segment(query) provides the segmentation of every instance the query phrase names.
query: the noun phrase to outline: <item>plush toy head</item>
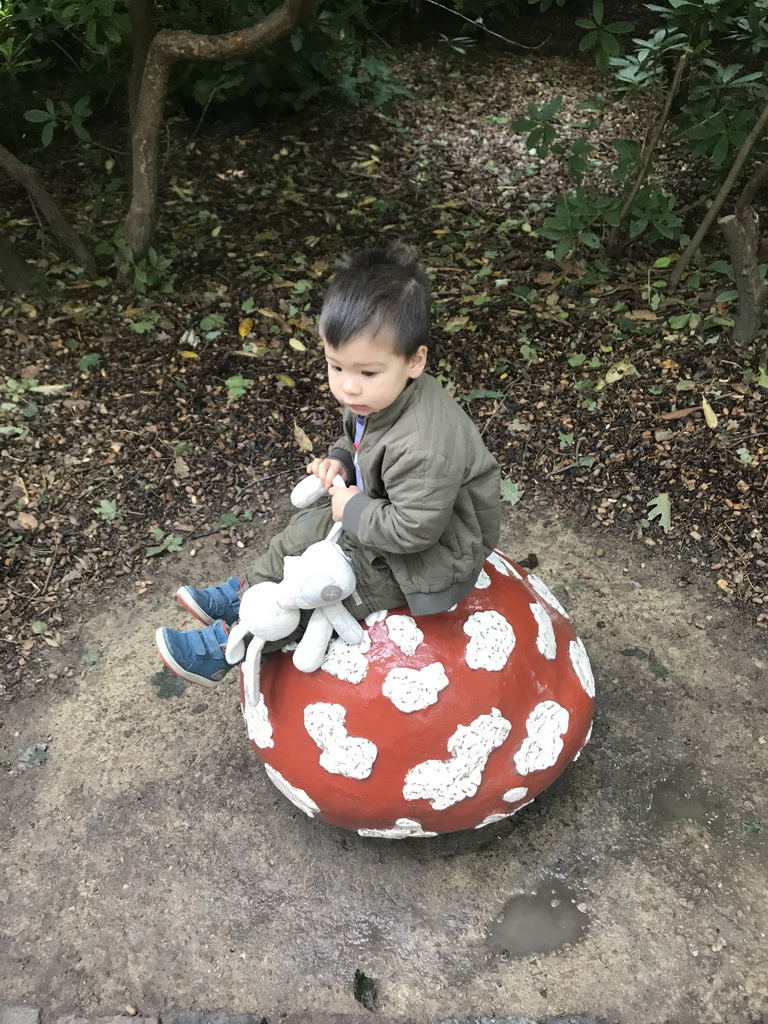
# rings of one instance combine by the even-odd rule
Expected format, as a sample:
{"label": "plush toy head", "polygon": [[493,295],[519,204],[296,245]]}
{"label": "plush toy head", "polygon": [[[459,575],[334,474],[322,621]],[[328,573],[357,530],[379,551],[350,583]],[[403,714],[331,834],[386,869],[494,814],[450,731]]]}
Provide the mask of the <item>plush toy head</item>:
{"label": "plush toy head", "polygon": [[279,585],[279,600],[282,605],[305,609],[310,609],[329,606],[351,595],[355,588],[355,577],[349,561],[337,544],[325,539],[312,545],[300,556],[289,556],[284,559],[284,579]]}

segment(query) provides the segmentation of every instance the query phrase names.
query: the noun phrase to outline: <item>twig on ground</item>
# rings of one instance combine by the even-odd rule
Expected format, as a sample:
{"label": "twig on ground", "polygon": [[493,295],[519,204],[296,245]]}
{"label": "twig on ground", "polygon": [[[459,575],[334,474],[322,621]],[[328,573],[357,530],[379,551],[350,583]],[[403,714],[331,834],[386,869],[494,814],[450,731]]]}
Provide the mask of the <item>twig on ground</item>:
{"label": "twig on ground", "polygon": [[56,560],[58,549],[58,538],[54,538],[54,549],[49,569],[41,594],[38,596],[42,597],[46,594]]}
{"label": "twig on ground", "polygon": [[578,461],[581,439],[578,440],[573,462],[552,471],[547,474],[547,478],[549,478],[575,468],[581,468]]}

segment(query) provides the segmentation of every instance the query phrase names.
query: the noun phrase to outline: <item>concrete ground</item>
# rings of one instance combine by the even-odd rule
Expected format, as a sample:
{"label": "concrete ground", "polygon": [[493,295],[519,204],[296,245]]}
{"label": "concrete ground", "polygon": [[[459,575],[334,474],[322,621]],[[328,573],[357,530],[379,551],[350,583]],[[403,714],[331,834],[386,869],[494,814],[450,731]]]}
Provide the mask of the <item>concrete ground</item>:
{"label": "concrete ground", "polygon": [[591,655],[598,688],[593,741],[552,787],[516,817],[481,830],[432,839],[371,840],[308,819],[273,787],[248,747],[234,681],[213,692],[173,685],[159,672],[152,637],[156,625],[185,623],[171,596],[180,581],[210,583],[232,570],[218,547],[171,559],[143,596],[132,582],[64,644],[80,667],[69,684],[45,687],[2,708],[0,796],[4,820],[0,843],[0,1002],[35,1004],[50,1018],[123,1013],[126,1004],[151,1017],[171,1006],[279,1015],[303,1011],[361,1013],[355,993],[384,1016],[429,1020],[475,1014],[501,1017],[588,1013],[618,1024],[753,1024],[768,1017],[768,648],[765,637],[703,584],[685,578],[687,568],[644,547],[569,528],[567,520],[519,506],[510,513],[500,547],[517,560],[536,551],[540,575],[564,602]]}

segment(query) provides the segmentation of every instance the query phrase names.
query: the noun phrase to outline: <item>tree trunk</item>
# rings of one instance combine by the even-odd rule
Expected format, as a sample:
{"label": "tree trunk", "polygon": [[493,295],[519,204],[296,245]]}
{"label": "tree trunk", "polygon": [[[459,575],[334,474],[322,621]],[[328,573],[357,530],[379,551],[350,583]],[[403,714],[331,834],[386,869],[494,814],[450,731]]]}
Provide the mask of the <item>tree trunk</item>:
{"label": "tree trunk", "polygon": [[77,233],[67,220],[55,200],[45,188],[40,178],[31,166],[21,161],[0,144],[0,166],[8,173],[10,177],[24,186],[31,198],[47,221],[56,237],[70,253],[76,262],[92,276],[96,276],[97,270],[95,259],[88,251]]}
{"label": "tree trunk", "polygon": [[653,157],[665,126],[668,120],[673,101],[679,89],[681,80],[688,60],[687,54],[684,53],[678,61],[672,83],[668,89],[663,108],[648,142],[641,166],[629,192],[622,205],[619,215],[619,224],[611,229],[606,247],[607,255],[615,255],[617,249],[621,231],[624,229],[626,220],[630,213],[635,200],[648,175]]}
{"label": "tree trunk", "polygon": [[737,212],[720,218],[718,222],[727,240],[738,294],[738,310],[733,332],[733,342],[742,347],[751,346],[757,337],[761,327],[768,289],[760,276],[758,257],[759,238],[759,220],[751,205],[741,206]]}
{"label": "tree trunk", "polygon": [[11,291],[21,294],[31,291],[33,287],[30,273],[26,264],[20,259],[8,237],[0,232],[0,271]]}
{"label": "tree trunk", "polygon": [[148,50],[137,105],[132,141],[132,196],[124,227],[126,240],[136,260],[143,258],[149,248],[158,213],[159,142],[170,70],[180,60],[225,60],[241,58],[266,48],[293,30],[310,15],[313,8],[312,0],[285,0],[278,8],[255,26],[220,35],[205,35],[184,31],[162,30],[154,36]]}
{"label": "tree trunk", "polygon": [[128,9],[132,35],[132,58],[128,89],[129,123],[132,134],[135,128],[140,89],[150,45],[156,33],[154,16],[155,12],[152,0],[128,0]]}

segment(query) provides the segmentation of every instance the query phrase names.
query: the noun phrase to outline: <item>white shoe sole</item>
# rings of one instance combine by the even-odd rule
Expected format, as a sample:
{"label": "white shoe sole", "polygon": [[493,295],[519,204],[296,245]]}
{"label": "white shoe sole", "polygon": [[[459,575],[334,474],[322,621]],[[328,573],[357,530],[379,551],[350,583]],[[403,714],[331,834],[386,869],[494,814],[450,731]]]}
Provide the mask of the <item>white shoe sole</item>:
{"label": "white shoe sole", "polygon": [[162,626],[157,629],[155,636],[156,645],[161,658],[165,664],[174,674],[188,682],[201,686],[207,689],[215,688],[218,684],[220,680],[212,680],[206,677],[197,675],[184,669],[175,661],[168,648],[165,639]]}
{"label": "white shoe sole", "polygon": [[175,596],[185,609],[200,621],[206,625],[211,625],[215,620],[208,615],[197,603],[192,595],[192,588],[188,586],[182,586],[177,591]]}

